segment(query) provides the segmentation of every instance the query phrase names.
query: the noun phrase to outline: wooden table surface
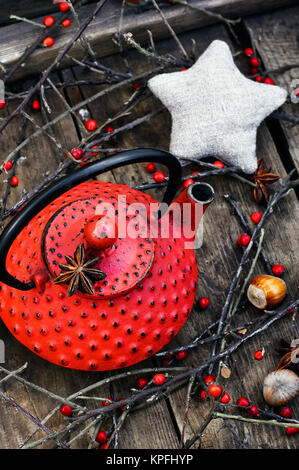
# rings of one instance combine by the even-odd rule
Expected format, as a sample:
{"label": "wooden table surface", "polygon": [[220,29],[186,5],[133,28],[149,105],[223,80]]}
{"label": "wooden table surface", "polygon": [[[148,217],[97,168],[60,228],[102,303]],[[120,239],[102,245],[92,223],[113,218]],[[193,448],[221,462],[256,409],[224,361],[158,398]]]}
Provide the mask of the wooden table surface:
{"label": "wooden table surface", "polygon": [[[199,311],[196,301],[190,318],[170,346],[186,344],[219,316],[232,276],[238,265],[241,253],[235,244],[236,239],[243,231],[223,198],[230,193],[248,219],[251,212],[259,209],[252,196],[252,188],[229,176],[207,179],[215,188],[216,198],[204,217],[204,244],[197,252],[199,279],[197,298],[204,296],[211,298],[211,307],[205,311]],[[224,25],[217,24],[179,34],[186,49],[190,51],[193,38],[196,42],[196,54],[200,55],[213,39],[222,39],[230,45],[233,53],[243,48],[245,39],[250,36],[267,69],[298,62],[298,39],[299,7],[294,6],[245,18],[240,33],[241,45],[232,40]],[[232,355],[233,372],[230,378],[221,382],[235,401],[245,388],[252,401],[263,407],[262,386],[264,376],[275,368],[280,356],[276,351],[280,338],[291,340],[299,337],[298,321],[292,321],[292,316],[288,316],[270,328],[265,335],[256,337]],[[145,448],[162,449],[179,447],[185,409],[186,386],[150,407],[133,413],[127,420],[120,433],[119,447],[124,449]],[[297,296],[298,274],[298,224],[299,210],[296,195],[293,191],[279,203],[266,226],[264,248],[272,264],[280,263],[288,268],[284,278],[288,287],[286,303]],[[67,396],[87,384],[110,375],[105,373],[89,373],[64,369],[46,362],[32,353],[16,341],[1,321],[0,338],[5,341],[6,353],[5,369],[13,370],[28,361],[28,366],[22,377],[63,396]],[[298,448],[298,436],[287,437],[283,428],[216,419],[204,431],[201,442],[201,448]],[[270,119],[262,124],[258,132],[257,153],[273,171],[283,176],[299,164],[299,132],[297,127]],[[60,159],[52,142],[41,134],[21,151],[23,158],[17,169],[21,184],[10,193],[8,208],[19,200],[23,190],[29,191],[40,181],[45,173],[56,169]],[[113,146],[126,148],[149,147],[168,149],[171,124],[169,113],[165,111],[137,128],[120,134],[112,139]],[[4,402],[0,402],[0,448],[17,448],[35,428],[34,424]],[[0,385],[2,389],[41,421],[56,402],[12,378]],[[100,122],[117,111],[120,103],[130,96],[132,90],[129,86],[89,104],[88,108],[93,118]],[[81,134],[74,117],[69,115],[50,128],[53,135],[68,149],[75,147]],[[132,165],[125,170],[116,170],[100,178],[133,186],[151,179],[144,169],[144,165]],[[184,438],[190,438],[200,426],[209,410],[211,404],[192,399]],[[5,130],[1,139],[1,153],[5,155],[14,148],[20,134],[21,118],[16,118]],[[35,118],[40,125],[64,111],[65,105],[53,91],[46,93],[51,112],[50,116],[35,114]],[[52,75],[52,80],[99,78],[96,74],[75,66]],[[73,105],[96,92],[100,87],[70,87],[64,92],[68,103]],[[136,74],[147,70],[156,64],[134,51],[130,51],[127,58]],[[209,357],[210,347],[201,345],[189,354],[184,364],[194,366]],[[276,83],[290,90],[290,82],[295,79],[299,87],[299,68],[295,68],[275,76]],[[115,398],[127,397],[135,383],[132,377],[115,383]],[[135,116],[140,116],[157,108],[158,101],[151,97],[136,107]],[[159,53],[176,53],[176,43],[168,38],[156,43]],[[120,56],[116,54],[103,58],[103,64],[124,71]],[[247,308],[237,316],[240,324],[259,315],[254,309]],[[47,425],[56,430],[64,421],[57,412]],[[241,54],[235,59],[243,72],[248,74],[247,63]],[[266,349],[263,361],[254,361],[253,354],[259,348]],[[136,369],[146,365],[151,367],[161,363],[153,358],[129,369]],[[293,413],[299,418],[299,399],[292,402]],[[86,437],[74,446],[84,448],[88,442]],[[110,396],[109,387],[102,387],[101,396]],[[264,272],[263,264],[259,262],[254,273]],[[6,115],[16,106],[11,103],[5,111]],[[29,124],[26,135],[34,130]],[[35,438],[43,435],[38,432]],[[240,438],[236,439],[235,430]]]}

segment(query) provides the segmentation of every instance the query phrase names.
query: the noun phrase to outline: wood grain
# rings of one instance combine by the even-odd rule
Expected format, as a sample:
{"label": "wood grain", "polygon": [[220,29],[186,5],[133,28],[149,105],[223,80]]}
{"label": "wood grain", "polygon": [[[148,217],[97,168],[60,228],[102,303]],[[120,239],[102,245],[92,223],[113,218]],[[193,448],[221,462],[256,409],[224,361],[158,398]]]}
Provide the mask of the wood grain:
{"label": "wood grain", "polygon": [[[104,5],[101,12],[90,25],[86,32],[86,36],[89,40],[98,57],[103,57],[119,51],[117,46],[112,40],[113,36],[118,32],[119,22],[120,0],[111,0]],[[9,68],[18,60],[25,50],[39,37],[40,28],[32,26],[26,23],[20,23],[17,28],[13,25],[4,26],[0,31],[0,61],[5,67]],[[194,4],[229,17],[238,17],[270,10],[279,7],[293,4],[295,0],[253,0],[249,2],[245,0],[192,0]],[[163,23],[158,13],[152,10],[136,13],[134,7],[126,6],[123,22],[123,31],[133,33],[138,42],[142,44],[148,43],[148,36],[147,29],[151,30],[156,40],[169,37],[169,32]],[[13,77],[14,80],[28,74],[38,73],[48,67],[61,49],[70,41],[74,33],[74,29],[72,25],[68,30],[61,28],[54,35],[56,44],[50,48],[39,47],[27,60],[24,67],[20,68]],[[166,17],[177,33],[203,27],[217,22],[217,19],[184,7],[169,5],[164,10]],[[84,52],[80,43],[76,42],[72,48],[71,55],[76,58],[82,58]],[[81,8],[79,14],[80,19],[86,18],[91,12],[95,5],[86,5]],[[66,57],[61,64],[62,68],[72,64],[72,60]],[[42,22],[42,18],[37,18],[37,21]]]}
{"label": "wood grain", "polygon": [[[249,29],[253,41],[260,55],[267,70],[276,69],[283,66],[293,64],[299,64],[298,34],[299,24],[299,6],[292,8],[246,19],[245,23]],[[295,166],[299,171],[299,128],[291,123],[287,123],[282,121],[281,125],[288,139],[286,144],[291,154]],[[278,74],[274,74],[273,77],[278,85],[282,86],[290,93],[299,87],[299,67]],[[282,108],[287,112],[299,116],[298,109],[298,104],[289,103]]]}

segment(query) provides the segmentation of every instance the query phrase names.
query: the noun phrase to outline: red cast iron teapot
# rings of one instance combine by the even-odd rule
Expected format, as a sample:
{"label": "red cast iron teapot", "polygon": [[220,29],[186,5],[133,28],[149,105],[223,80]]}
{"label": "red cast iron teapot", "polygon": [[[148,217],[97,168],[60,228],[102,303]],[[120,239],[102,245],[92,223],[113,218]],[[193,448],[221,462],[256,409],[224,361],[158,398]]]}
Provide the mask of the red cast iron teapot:
{"label": "red cast iron teapot", "polygon": [[[150,357],[170,341],[180,330],[191,312],[197,285],[197,267],[194,249],[185,249],[186,235],[174,236],[176,229],[181,229],[181,218],[171,217],[169,210],[169,235],[161,236],[161,223],[166,216],[164,204],[154,215],[149,215],[152,203],[157,208],[157,202],[149,195],[123,185],[88,180],[106,171],[132,163],[151,161],[167,165],[169,172],[169,181],[163,201],[168,207],[181,183],[181,165],[175,157],[166,152],[149,149],[140,149],[124,152],[86,165],[73,173],[64,177],[40,193],[12,219],[0,237],[0,315],[9,330],[24,345],[41,357],[58,365],[75,369],[102,371],[129,366]],[[176,201],[181,209],[188,201],[193,209],[200,204],[204,210],[213,199],[213,189],[207,183],[192,183]],[[120,221],[112,218],[107,206],[115,208],[115,215],[122,211],[122,225],[142,231],[136,237],[120,235]],[[159,235],[154,235],[148,225],[155,218]],[[146,208],[146,215],[136,208],[136,204]]]}

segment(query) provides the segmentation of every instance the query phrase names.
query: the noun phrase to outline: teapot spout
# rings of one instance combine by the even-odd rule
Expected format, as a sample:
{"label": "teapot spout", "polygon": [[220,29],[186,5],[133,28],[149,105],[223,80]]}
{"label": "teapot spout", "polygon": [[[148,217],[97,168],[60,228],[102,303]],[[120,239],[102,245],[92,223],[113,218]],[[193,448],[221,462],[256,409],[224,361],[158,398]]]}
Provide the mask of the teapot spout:
{"label": "teapot spout", "polygon": [[198,227],[202,217],[207,208],[214,199],[214,190],[212,186],[204,182],[196,182],[188,186],[176,200],[175,202],[180,205],[182,230],[186,238],[190,240],[195,239]]}

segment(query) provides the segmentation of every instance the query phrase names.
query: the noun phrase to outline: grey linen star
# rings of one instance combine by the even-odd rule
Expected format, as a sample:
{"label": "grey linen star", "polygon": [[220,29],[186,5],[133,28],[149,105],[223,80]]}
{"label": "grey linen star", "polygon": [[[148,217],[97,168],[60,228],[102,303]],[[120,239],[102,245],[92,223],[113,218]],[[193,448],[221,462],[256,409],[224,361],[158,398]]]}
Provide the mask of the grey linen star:
{"label": "grey linen star", "polygon": [[256,150],[256,136],[257,128],[262,121],[286,100],[287,92],[278,86],[258,83],[246,78],[235,65],[228,45],[224,41],[214,40],[191,68],[186,71],[182,71],[158,75],[149,80],[148,85],[150,89],[162,102],[168,109],[172,116],[172,127],[170,147],[170,152],[182,159],[186,158],[194,160],[209,156],[217,157],[249,174],[254,172],[257,167]]}

